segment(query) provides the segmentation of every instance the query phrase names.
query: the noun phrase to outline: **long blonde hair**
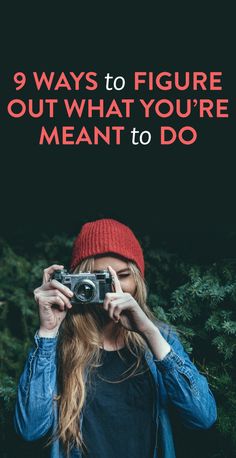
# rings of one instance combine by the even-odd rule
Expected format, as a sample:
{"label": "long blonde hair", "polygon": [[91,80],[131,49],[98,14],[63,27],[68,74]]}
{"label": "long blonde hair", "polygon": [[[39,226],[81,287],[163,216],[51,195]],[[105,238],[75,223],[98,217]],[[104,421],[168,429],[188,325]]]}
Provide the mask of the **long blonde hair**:
{"label": "long blonde hair", "polygon": [[[80,423],[81,414],[86,401],[86,396],[88,387],[87,383],[94,369],[100,366],[103,339],[103,323],[102,318],[92,305],[80,305],[80,313],[68,312],[60,328],[58,347],[58,383],[59,393],[57,397],[59,410],[59,417],[57,430],[47,445],[56,438],[60,439],[64,449],[64,452],[68,455],[73,446],[77,446],[82,450],[87,447],[82,438]],[[136,373],[137,369],[141,366],[141,361],[147,345],[144,339],[138,333],[130,331],[117,324],[117,334],[116,339],[122,332],[125,345],[136,357],[136,362],[133,370],[129,377]],[[151,321],[157,321],[150,309],[146,304],[147,294],[147,288],[138,268],[133,262],[127,260],[127,264],[135,281],[136,287],[134,298]],[[94,258],[87,258],[76,267],[74,273],[83,272],[94,272]]]}

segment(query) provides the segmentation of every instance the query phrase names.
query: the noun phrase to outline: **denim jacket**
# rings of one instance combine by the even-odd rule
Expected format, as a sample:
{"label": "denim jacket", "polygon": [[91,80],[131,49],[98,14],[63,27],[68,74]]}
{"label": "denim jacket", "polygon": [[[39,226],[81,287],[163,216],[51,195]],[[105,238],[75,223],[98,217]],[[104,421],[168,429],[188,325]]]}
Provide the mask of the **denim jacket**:
{"label": "denim jacket", "polygon": [[[184,350],[176,333],[167,325],[158,326],[160,332],[170,345],[171,351],[160,361],[147,349],[145,355],[146,360],[151,372],[156,388],[155,392],[154,419],[156,423],[156,443],[153,458],[175,458],[174,444],[169,413],[170,404],[174,407],[180,420],[189,429],[206,429],[211,427],[217,419],[217,413],[215,401],[212,393],[209,388],[206,378],[200,374]],[[37,331],[34,337],[35,345],[30,351],[22,374],[19,381],[14,416],[14,425],[17,433],[27,441],[33,441],[43,437],[47,433],[56,429],[58,417],[57,401],[53,399],[57,392],[57,337],[51,338],[40,338]],[[65,458],[59,439],[51,445],[50,458]],[[80,450],[74,448],[71,452],[71,458],[81,458]],[[83,419],[82,414],[80,420],[82,428]]]}

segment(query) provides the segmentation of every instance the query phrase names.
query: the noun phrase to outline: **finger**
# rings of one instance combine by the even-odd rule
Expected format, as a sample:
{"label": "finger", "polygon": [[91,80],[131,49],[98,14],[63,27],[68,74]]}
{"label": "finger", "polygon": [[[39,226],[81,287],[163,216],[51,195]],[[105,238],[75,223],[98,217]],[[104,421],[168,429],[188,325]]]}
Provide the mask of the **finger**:
{"label": "finger", "polygon": [[134,311],[136,307],[132,300],[128,300],[130,299],[126,297],[128,296],[122,296],[117,298],[112,301],[113,306],[115,307],[119,306],[121,309],[122,310],[127,310]]}
{"label": "finger", "polygon": [[114,300],[116,301],[112,301],[113,308],[114,310],[118,310],[118,314],[121,315],[119,314],[126,310],[127,312],[127,310],[131,310],[130,305],[130,304],[124,301],[120,300]]}
{"label": "finger", "polygon": [[122,312],[122,307],[120,305],[116,305],[114,308],[113,317],[117,322],[119,321],[121,312]]}
{"label": "finger", "polygon": [[118,278],[115,270],[110,266],[108,266],[108,268],[112,276],[113,283],[115,291],[116,292],[122,292],[122,290],[120,282]]}
{"label": "finger", "polygon": [[112,304],[114,303],[110,303],[108,306],[108,312],[109,316],[114,322],[118,323],[120,318],[120,314],[122,310],[121,310],[120,306],[116,307]]}
{"label": "finger", "polygon": [[[106,293],[105,298],[108,298],[110,300],[114,300],[116,298],[121,297],[121,294],[116,292],[112,292],[110,293]],[[123,296],[123,293],[122,294]]]}
{"label": "finger", "polygon": [[112,302],[111,301],[108,305],[108,313],[110,318],[113,319],[114,307]]}
{"label": "finger", "polygon": [[55,296],[51,298],[51,305],[53,306],[58,305],[59,307],[59,311],[65,311],[66,309],[66,305],[65,305],[63,300],[59,297],[57,296]]}
{"label": "finger", "polygon": [[126,298],[116,298],[118,299],[114,299],[112,302],[113,306],[122,305],[124,309],[126,309],[130,308],[130,303],[128,303]]}
{"label": "finger", "polygon": [[[60,297],[55,295],[55,296],[50,297],[50,300],[48,300],[48,306],[46,306],[47,309],[49,307],[51,310],[53,305],[58,305],[58,309],[61,311],[65,311],[65,305],[63,301]],[[40,302],[39,300],[39,304],[40,306]],[[43,304],[42,305],[43,307]]]}
{"label": "finger", "polygon": [[44,269],[43,274],[43,284],[47,282],[49,282],[51,276],[55,270],[60,270],[64,268],[64,266],[62,265],[52,264],[54,265],[47,267],[49,268]]}
{"label": "finger", "polygon": [[69,308],[73,307],[72,306],[68,297],[63,294],[63,293],[58,290],[52,289],[53,290],[43,291],[40,294],[40,299],[41,297],[44,301],[48,299],[51,299],[51,297],[56,297],[54,296],[60,297],[65,305]]}
{"label": "finger", "polygon": [[110,300],[109,298],[105,297],[103,304],[103,308],[107,311],[108,311],[108,307]]}
{"label": "finger", "polygon": [[116,298],[119,298],[118,293],[106,293],[103,304],[104,309],[107,310],[108,310],[108,304]]}
{"label": "finger", "polygon": [[50,282],[46,283],[43,287],[44,290],[51,290],[53,287],[53,289],[57,289],[67,296],[68,297],[73,297],[73,293],[71,290],[61,283],[54,279]]}

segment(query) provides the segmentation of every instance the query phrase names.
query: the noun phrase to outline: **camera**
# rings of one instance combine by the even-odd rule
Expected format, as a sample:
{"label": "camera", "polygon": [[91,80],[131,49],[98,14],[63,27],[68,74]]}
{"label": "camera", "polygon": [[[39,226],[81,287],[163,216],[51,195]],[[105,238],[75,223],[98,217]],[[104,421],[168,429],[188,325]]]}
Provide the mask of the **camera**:
{"label": "camera", "polygon": [[105,270],[101,271],[89,272],[81,272],[77,274],[71,274],[64,269],[62,270],[58,270],[54,272],[51,278],[58,281],[70,289],[74,294],[74,295],[71,301],[72,304],[99,304],[103,303],[105,296],[107,292],[112,292],[112,280],[110,272]]}

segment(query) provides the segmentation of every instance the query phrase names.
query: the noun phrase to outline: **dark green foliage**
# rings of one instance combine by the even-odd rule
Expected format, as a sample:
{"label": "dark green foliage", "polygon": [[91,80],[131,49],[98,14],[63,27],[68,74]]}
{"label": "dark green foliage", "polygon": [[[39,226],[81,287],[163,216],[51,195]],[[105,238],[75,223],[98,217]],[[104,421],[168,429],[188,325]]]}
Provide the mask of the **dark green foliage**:
{"label": "dark green foliage", "polygon": [[[151,286],[150,304],[155,312],[162,320],[170,322],[179,331],[182,342],[202,374],[207,376],[209,383],[217,399],[219,418],[217,424],[217,430],[221,437],[222,450],[218,450],[214,456],[220,457],[233,456],[236,448],[236,325],[236,260],[229,259],[220,261],[211,265],[196,265],[185,263],[176,256],[164,253],[153,252],[146,247],[146,258],[148,262],[148,282]],[[230,451],[226,456],[224,448],[226,441],[228,450],[230,443]]]}
{"label": "dark green foliage", "polygon": [[[236,385],[235,381],[236,363],[236,260],[230,259],[220,260],[209,265],[198,265],[180,259],[177,255],[150,248],[147,237],[143,242],[146,261],[146,278],[149,289],[149,304],[158,318],[175,326],[179,333],[183,344],[201,373],[206,375],[217,400],[219,417],[214,431],[213,444],[208,458],[231,458],[236,448]],[[44,268],[53,263],[61,263],[68,267],[72,245],[72,239],[68,239],[66,234],[49,239],[45,237],[27,253],[23,251],[24,243],[18,245],[16,250],[10,247],[3,239],[0,243],[1,258],[0,263],[0,320],[1,324],[0,353],[1,363],[0,370],[1,438],[3,443],[6,436],[6,430],[11,423],[17,383],[24,364],[27,353],[32,344],[33,336],[38,327],[38,312],[33,296],[33,290],[41,284],[42,272]],[[7,451],[3,457],[8,457]]]}

